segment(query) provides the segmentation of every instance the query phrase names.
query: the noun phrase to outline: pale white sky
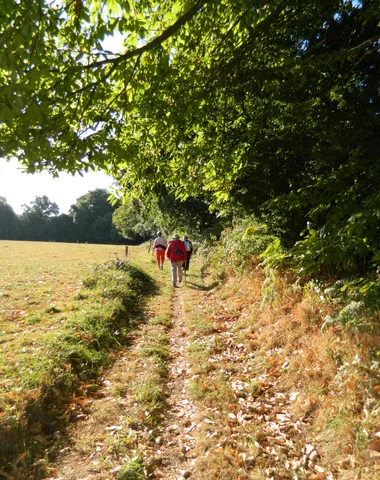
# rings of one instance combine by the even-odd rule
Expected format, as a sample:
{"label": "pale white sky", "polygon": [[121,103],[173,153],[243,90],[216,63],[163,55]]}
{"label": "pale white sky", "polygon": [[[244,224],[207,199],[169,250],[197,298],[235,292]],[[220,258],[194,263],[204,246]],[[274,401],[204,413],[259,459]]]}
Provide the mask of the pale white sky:
{"label": "pale white sky", "polygon": [[50,201],[57,203],[60,209],[60,213],[68,213],[70,206],[75,203],[78,198],[91,190],[98,188],[104,188],[108,190],[113,183],[113,179],[100,172],[83,173],[83,177],[77,174],[73,176],[69,174],[61,173],[58,178],[54,178],[47,173],[29,174],[22,172],[21,167],[15,159],[8,162],[0,158],[0,196],[5,197],[8,204],[12,206],[13,210],[18,214],[23,213],[22,204],[29,204],[34,200],[36,196],[41,196],[46,195]]}

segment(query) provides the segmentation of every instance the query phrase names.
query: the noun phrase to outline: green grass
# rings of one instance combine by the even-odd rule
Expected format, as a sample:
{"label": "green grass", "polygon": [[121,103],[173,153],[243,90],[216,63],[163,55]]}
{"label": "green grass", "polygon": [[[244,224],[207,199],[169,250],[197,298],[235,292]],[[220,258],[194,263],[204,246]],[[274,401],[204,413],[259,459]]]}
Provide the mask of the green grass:
{"label": "green grass", "polygon": [[157,331],[152,324],[149,332],[150,338],[144,338],[144,341],[140,349],[140,354],[142,357],[149,358],[155,367],[155,369],[158,373],[161,378],[166,378],[168,375],[168,370],[167,363],[170,357],[170,352],[168,346],[169,342],[169,338],[164,332]]}
{"label": "green grass", "polygon": [[[76,310],[82,310],[82,303],[74,297],[81,287],[81,279],[89,274],[94,264],[103,262],[123,253],[123,247],[115,246],[90,245],[32,242],[20,242],[0,241],[0,377],[14,378],[13,384],[7,383],[6,391],[18,387],[22,378],[35,362],[39,360],[46,345],[59,340],[66,330],[67,319],[73,318]],[[27,356],[24,349],[25,342],[29,343]],[[15,370],[21,371],[21,375],[15,375]]]}
{"label": "green grass", "polygon": [[139,455],[131,459],[127,459],[124,463],[120,471],[117,476],[117,480],[143,480],[147,478],[147,477],[143,462],[142,457]]}
{"label": "green grass", "polygon": [[163,390],[164,385],[158,376],[158,379],[154,374],[150,376],[148,375],[135,383],[135,397],[137,402],[143,407],[145,416],[144,423],[154,428],[159,422],[161,413],[167,408],[167,402]]}
{"label": "green grass", "polygon": [[[54,416],[58,413],[62,416],[60,405],[63,397],[77,390],[82,382],[94,382],[102,368],[111,362],[109,352],[128,342],[128,331],[143,318],[143,309],[146,299],[156,291],[155,283],[149,275],[129,262],[117,259],[115,254],[123,255],[123,247],[92,245],[78,245],[23,242],[0,242],[0,375],[3,380],[0,389],[0,465],[10,465],[20,452],[29,450],[30,463],[41,448],[34,441],[30,430],[43,427],[48,434],[52,430],[64,428]],[[131,255],[143,255],[143,249],[130,248]]]}
{"label": "green grass", "polygon": [[172,327],[172,320],[170,316],[168,315],[159,315],[154,317],[148,322],[152,325],[161,325],[167,327]]}

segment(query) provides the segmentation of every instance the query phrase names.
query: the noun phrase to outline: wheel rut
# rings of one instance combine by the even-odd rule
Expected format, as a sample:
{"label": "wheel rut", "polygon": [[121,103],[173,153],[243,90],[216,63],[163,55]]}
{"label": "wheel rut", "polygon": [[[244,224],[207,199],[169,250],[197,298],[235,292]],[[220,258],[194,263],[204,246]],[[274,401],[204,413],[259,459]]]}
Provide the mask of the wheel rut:
{"label": "wheel rut", "polygon": [[180,480],[192,477],[192,468],[196,457],[194,451],[196,443],[196,439],[193,434],[196,428],[197,422],[198,410],[194,403],[187,397],[187,388],[190,366],[186,359],[189,342],[189,331],[186,325],[184,302],[181,289],[175,289],[172,306],[172,327],[170,331],[170,354],[169,373],[167,387],[167,396],[168,408],[166,416],[162,423],[159,435],[156,439],[157,448],[156,459],[159,466],[155,469],[154,478],[164,480]]}

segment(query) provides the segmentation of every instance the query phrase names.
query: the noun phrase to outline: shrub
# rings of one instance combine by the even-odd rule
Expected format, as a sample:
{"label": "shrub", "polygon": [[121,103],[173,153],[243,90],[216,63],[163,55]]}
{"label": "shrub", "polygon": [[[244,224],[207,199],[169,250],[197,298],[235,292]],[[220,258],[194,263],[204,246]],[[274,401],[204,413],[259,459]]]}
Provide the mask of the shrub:
{"label": "shrub", "polygon": [[372,332],[380,326],[379,310],[380,302],[377,290],[373,289],[366,291],[361,291],[361,288],[356,285],[359,282],[344,280],[339,280],[333,285],[324,290],[327,300],[337,306],[338,311],[335,315],[326,317],[325,321],[322,327],[323,330],[332,325],[337,323],[345,326],[354,331],[368,331]]}
{"label": "shrub", "polygon": [[259,255],[264,252],[274,239],[274,236],[269,235],[267,227],[264,223],[260,223],[253,215],[246,217],[236,217],[233,221],[231,227],[225,229],[222,233],[219,241],[210,252],[208,259],[209,263],[213,264],[218,272],[220,277],[223,277],[225,267],[228,266],[238,273],[242,274],[244,270],[257,263]]}

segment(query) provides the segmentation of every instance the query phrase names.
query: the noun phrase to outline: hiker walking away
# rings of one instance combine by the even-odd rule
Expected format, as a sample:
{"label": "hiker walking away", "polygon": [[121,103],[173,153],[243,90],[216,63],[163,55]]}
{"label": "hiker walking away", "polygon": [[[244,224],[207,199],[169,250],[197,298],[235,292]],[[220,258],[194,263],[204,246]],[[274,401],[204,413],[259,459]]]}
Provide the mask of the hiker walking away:
{"label": "hiker walking away", "polygon": [[170,260],[171,264],[172,274],[172,283],[174,287],[177,287],[177,277],[180,284],[181,283],[183,274],[182,267],[187,258],[187,254],[185,246],[177,234],[174,234],[172,239],[169,243],[166,252],[166,257]]}
{"label": "hiker walking away", "polygon": [[183,266],[183,270],[188,271],[189,269],[189,265],[190,259],[193,251],[192,242],[187,238],[189,237],[185,235],[183,238],[183,242],[185,246],[186,250],[187,256],[186,260]]}
{"label": "hiker walking away", "polygon": [[163,268],[165,256],[165,251],[167,247],[167,241],[165,237],[163,237],[161,231],[157,231],[157,237],[154,239],[152,247],[152,256],[155,252],[158,269],[160,270],[164,269]]}

